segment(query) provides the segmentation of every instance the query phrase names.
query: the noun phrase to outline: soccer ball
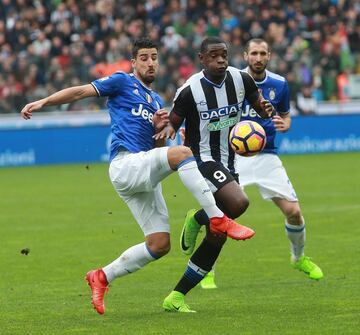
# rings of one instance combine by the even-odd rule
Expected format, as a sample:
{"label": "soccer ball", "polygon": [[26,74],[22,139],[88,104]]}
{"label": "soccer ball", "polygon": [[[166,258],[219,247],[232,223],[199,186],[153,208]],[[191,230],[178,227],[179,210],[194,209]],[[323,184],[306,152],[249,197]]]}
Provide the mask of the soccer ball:
{"label": "soccer ball", "polygon": [[253,156],[263,150],[266,144],[266,134],[262,126],[256,122],[252,121],[241,121],[234,126],[231,131],[229,137],[229,142],[234,152],[242,156],[247,156],[245,157]]}

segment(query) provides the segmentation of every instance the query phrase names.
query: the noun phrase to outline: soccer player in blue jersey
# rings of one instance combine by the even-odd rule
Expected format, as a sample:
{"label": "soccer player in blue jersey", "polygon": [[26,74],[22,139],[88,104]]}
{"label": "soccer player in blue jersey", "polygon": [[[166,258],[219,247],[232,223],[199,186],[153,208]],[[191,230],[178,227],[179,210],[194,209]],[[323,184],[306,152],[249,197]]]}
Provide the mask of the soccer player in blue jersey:
{"label": "soccer player in blue jersey", "polygon": [[[304,255],[305,235],[305,222],[299,204],[297,196],[284,167],[277,153],[275,142],[276,133],[289,131],[291,124],[288,83],[285,78],[266,69],[267,64],[270,59],[269,44],[262,39],[252,39],[247,43],[243,57],[249,66],[245,70],[253,77],[264,98],[269,100],[275,108],[276,112],[271,119],[262,119],[245,99],[241,120],[251,120],[261,124],[266,133],[267,142],[263,151],[257,155],[250,157],[243,157],[236,154],[235,167],[239,175],[240,186],[256,185],[265,200],[272,200],[277,207],[281,210],[285,218],[285,231],[290,242],[291,254],[291,263],[294,268],[304,272],[312,279],[318,280],[324,277],[322,271],[309,257]],[[204,288],[208,286],[214,287],[214,273],[210,273],[201,284]]]}
{"label": "soccer player in blue jersey", "polygon": [[[123,252],[117,259],[105,266],[87,273],[86,279],[92,291],[92,303],[97,312],[102,315],[105,311],[104,297],[110,283],[115,279],[137,271],[149,263],[158,259],[170,251],[170,231],[168,213],[161,189],[160,181],[176,170],[181,180],[198,201],[210,219],[210,229],[239,240],[244,239],[244,232],[248,231],[254,234],[252,230],[240,225],[225,215],[216,205],[215,200],[209,187],[199,171],[191,150],[185,146],[167,147],[155,147],[154,134],[167,124],[168,116],[166,111],[162,109],[163,103],[159,95],[151,89],[151,84],[155,80],[158,68],[158,48],[150,39],[142,38],[134,42],[132,63],[133,73],[129,74],[118,72],[106,77],[94,81],[90,84],[63,89],[45,98],[28,104],[22,109],[21,114],[24,119],[30,119],[33,112],[49,105],[58,105],[89,97],[108,97],[107,106],[110,114],[112,135],[109,174],[112,184],[119,195],[127,204],[143,232],[145,237],[145,241],[131,247]],[[188,306],[183,301],[177,308],[181,311],[189,311]],[[194,267],[201,266],[194,261]]]}

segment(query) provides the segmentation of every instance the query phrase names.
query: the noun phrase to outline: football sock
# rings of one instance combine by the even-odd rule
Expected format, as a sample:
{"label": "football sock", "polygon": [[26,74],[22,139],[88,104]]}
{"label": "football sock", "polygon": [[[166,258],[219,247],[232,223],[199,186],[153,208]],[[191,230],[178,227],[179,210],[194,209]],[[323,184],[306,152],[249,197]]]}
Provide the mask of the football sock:
{"label": "football sock", "polygon": [[186,294],[201,281],[204,277],[212,268],[214,264],[220,253],[222,246],[216,246],[210,243],[206,239],[205,238],[198,248],[189,260],[188,265],[183,276],[173,290]]}
{"label": "football sock", "polygon": [[223,217],[224,215],[222,211],[216,206],[216,203],[212,193],[208,185],[198,169],[197,164],[194,157],[190,157],[179,163],[178,168],[178,172],[179,176],[183,183],[186,187],[194,196],[198,201],[201,206],[209,217]]}
{"label": "football sock", "polygon": [[304,253],[304,249],[306,234],[305,225],[304,221],[302,225],[292,225],[287,222],[286,221],[285,226],[286,233],[290,241],[291,252],[292,258],[293,261],[297,261]]}
{"label": "football sock", "polygon": [[199,225],[208,225],[209,223],[209,218],[204,209],[201,209],[197,211],[194,216],[195,219]]}
{"label": "football sock", "polygon": [[109,283],[113,281],[115,278],[123,276],[134,272],[140,269],[150,262],[151,262],[159,258],[159,257],[150,251],[147,246],[145,242],[136,245],[131,247],[122,253],[119,258],[118,258],[108,265],[103,268],[103,270]]}

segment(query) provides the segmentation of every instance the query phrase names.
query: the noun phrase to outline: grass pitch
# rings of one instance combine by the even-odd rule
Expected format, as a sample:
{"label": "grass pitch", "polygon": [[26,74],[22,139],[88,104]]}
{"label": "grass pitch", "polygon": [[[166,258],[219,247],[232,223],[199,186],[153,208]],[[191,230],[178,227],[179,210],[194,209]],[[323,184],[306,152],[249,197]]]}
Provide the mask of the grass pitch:
{"label": "grass pitch", "polygon": [[97,315],[90,304],[90,291],[83,278],[89,269],[105,265],[117,257],[126,248],[143,240],[142,234],[126,206],[115,193],[108,178],[107,165],[100,164],[14,168],[0,169],[0,259],[1,265],[0,288],[0,331],[1,335],[30,334],[107,334],[360,334],[360,264],[359,260],[360,212],[360,153],[282,157],[298,195],[307,225],[307,242],[305,251],[324,271],[325,279],[316,283],[289,266],[289,244],[284,231],[284,221],[280,212],[272,203],[263,201],[254,187],[246,189],[252,203],[240,222],[254,228],[258,234],[251,240],[243,242],[228,241],[217,264],[217,290],[206,291],[197,287],[187,295],[187,303],[199,313],[189,315],[166,313],[161,308],[162,300],[173,288],[184,271],[187,260],[180,252],[178,241],[185,212],[196,204],[175,174],[162,183],[171,218],[172,238],[172,250],[167,256],[136,273],[119,279],[114,282],[106,299],[107,310],[104,316]]}

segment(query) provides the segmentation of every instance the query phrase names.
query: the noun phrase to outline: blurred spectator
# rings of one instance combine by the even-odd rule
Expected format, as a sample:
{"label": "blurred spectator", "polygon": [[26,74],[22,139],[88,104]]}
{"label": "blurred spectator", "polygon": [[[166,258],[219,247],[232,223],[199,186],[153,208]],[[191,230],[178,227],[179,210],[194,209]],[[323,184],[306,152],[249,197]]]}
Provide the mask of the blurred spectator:
{"label": "blurred spectator", "polygon": [[175,32],[183,37],[188,38],[190,38],[192,34],[193,30],[193,23],[188,21],[184,13],[182,13],[177,21],[175,21],[174,28],[175,28]]}
{"label": "blurred spectator", "polygon": [[188,56],[184,55],[185,56],[182,56],[180,60],[179,73],[180,77],[185,81],[194,73],[195,69],[194,65],[190,58]]}
{"label": "blurred spectator", "polygon": [[[159,43],[162,68],[156,87],[167,104],[171,104],[174,92],[192,72],[198,71],[200,66],[196,51],[205,36],[222,36],[229,44],[229,63],[240,68],[244,66],[242,55],[244,46],[249,39],[255,37],[265,38],[269,42],[272,52],[269,69],[285,76],[289,81],[292,102],[297,102],[299,87],[309,87],[316,101],[327,100],[348,101],[348,75],[360,72],[360,6],[358,0],[335,1],[331,0],[295,1],[273,0],[268,1],[260,0],[251,1],[241,0],[142,0],[135,2],[128,0],[45,1],[41,0],[0,0],[0,113],[18,112],[20,104],[49,94],[59,86],[63,78],[72,83],[82,84],[115,71],[131,71],[131,65],[127,59],[131,57],[131,40],[145,34]],[[104,108],[105,101],[98,99],[91,104],[96,109]],[[86,108],[80,104],[74,104],[64,108]]]}
{"label": "blurred spectator", "polygon": [[174,53],[178,51],[179,49],[179,45],[182,38],[179,34],[177,34],[174,27],[172,26],[168,26],[165,30],[165,36],[162,37],[161,40],[162,43],[166,50],[167,50]]}
{"label": "blurred spectator", "polygon": [[312,115],[316,113],[317,107],[317,103],[316,99],[312,96],[311,87],[307,85],[306,85],[301,88],[301,91],[297,94],[296,103],[296,108],[298,111],[300,115]]}
{"label": "blurred spectator", "polygon": [[209,23],[208,23],[206,32],[208,36],[218,36],[221,30],[221,21],[219,16],[217,15],[212,15],[209,20]]}
{"label": "blurred spectator", "polygon": [[34,52],[36,56],[40,56],[46,54],[48,54],[51,48],[51,42],[48,38],[47,40],[45,33],[41,31],[39,31],[35,40],[32,44],[33,44]]}
{"label": "blurred spectator", "polygon": [[349,75],[350,71],[349,69],[345,69],[345,71],[341,72],[337,77],[338,97],[340,101],[349,101],[350,99],[349,92],[350,94],[349,83]]}
{"label": "blurred spectator", "polygon": [[221,16],[222,14],[222,29],[226,31],[231,31],[238,26],[239,22],[238,18],[231,12],[229,8],[225,7],[222,11]]}

